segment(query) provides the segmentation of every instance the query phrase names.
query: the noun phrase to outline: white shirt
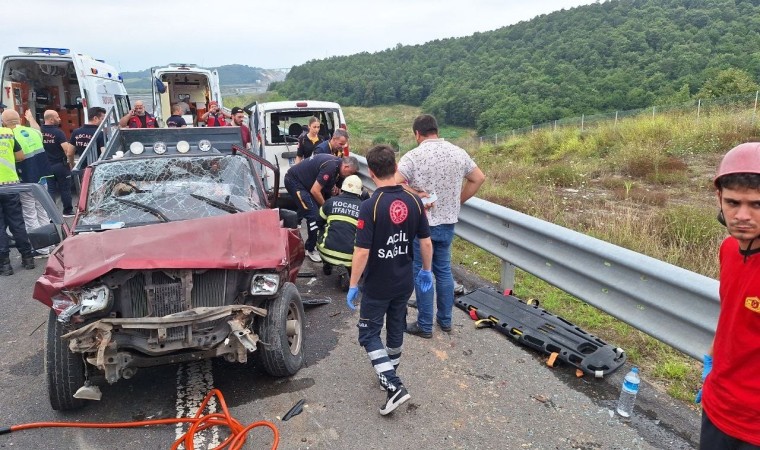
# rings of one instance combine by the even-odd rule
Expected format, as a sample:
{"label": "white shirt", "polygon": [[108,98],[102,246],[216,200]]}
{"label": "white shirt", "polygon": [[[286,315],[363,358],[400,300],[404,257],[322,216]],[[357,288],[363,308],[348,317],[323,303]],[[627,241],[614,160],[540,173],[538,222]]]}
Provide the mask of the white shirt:
{"label": "white shirt", "polygon": [[403,155],[398,165],[398,170],[406,179],[411,187],[419,191],[424,191],[430,194],[434,193],[438,196],[434,206],[428,210],[429,226],[457,223],[460,209],[460,196],[464,177],[473,171],[478,166],[465,150],[440,138],[425,140],[416,148]]}

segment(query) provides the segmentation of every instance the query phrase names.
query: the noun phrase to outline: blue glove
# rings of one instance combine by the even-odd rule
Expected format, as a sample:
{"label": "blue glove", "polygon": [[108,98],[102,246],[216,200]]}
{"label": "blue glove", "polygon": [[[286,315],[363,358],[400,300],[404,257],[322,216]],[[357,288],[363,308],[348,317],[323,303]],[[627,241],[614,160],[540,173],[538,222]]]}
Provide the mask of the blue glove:
{"label": "blue glove", "polygon": [[422,292],[424,293],[428,291],[432,288],[433,282],[432,272],[427,270],[421,269],[418,274],[416,278],[416,282]]}
{"label": "blue glove", "polygon": [[[702,380],[703,382],[712,370],[713,358],[709,355],[705,354],[703,358],[703,365]],[[701,387],[696,396],[695,401],[697,404],[701,403],[702,393]]]}
{"label": "blue glove", "polygon": [[356,309],[356,305],[355,307],[354,302],[358,296],[359,290],[358,286],[354,287],[350,287],[348,291],[346,300],[347,306],[353,311],[357,310]]}

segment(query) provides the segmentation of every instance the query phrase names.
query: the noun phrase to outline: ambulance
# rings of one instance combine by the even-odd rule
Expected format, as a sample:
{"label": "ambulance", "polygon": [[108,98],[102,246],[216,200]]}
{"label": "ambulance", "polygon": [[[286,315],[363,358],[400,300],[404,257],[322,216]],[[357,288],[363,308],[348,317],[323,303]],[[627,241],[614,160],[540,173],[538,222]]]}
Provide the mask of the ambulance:
{"label": "ambulance", "polygon": [[61,127],[68,139],[72,131],[88,121],[87,108],[100,106],[108,110],[116,106],[116,114],[120,117],[128,112],[130,108],[128,96],[121,76],[115,68],[100,60],[62,48],[34,47],[19,47],[19,54],[4,56],[0,64],[0,76],[2,80],[2,104],[7,108],[16,110],[23,119],[25,110],[31,110],[38,122],[42,125],[44,111],[50,109],[58,111],[61,121]]}
{"label": "ambulance", "polygon": [[184,104],[190,107],[183,112],[183,117],[188,126],[195,126],[204,125],[200,119],[214,101],[221,109],[223,106],[218,71],[201,68],[193,64],[171,64],[166,67],[152,69],[153,81],[152,86],[153,112],[162,127],[166,125],[166,121],[171,115],[171,107],[176,104]]}

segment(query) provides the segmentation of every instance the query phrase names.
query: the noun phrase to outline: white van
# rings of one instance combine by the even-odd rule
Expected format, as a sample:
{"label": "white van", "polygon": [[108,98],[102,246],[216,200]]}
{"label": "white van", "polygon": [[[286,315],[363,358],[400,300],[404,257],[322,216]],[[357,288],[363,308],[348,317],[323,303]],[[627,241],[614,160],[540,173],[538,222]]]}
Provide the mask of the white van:
{"label": "white van", "polygon": [[218,72],[198,67],[193,64],[170,64],[170,66],[153,69],[152,74],[153,112],[161,126],[165,126],[167,120],[171,115],[171,106],[178,103],[183,102],[191,108],[182,115],[188,126],[205,126],[200,120],[201,116],[207,111],[211,102],[216,102],[221,109],[223,107]]}
{"label": "white van", "polygon": [[100,60],[62,48],[19,47],[19,54],[4,56],[0,65],[0,76],[3,88],[2,103],[8,108],[16,110],[23,119],[25,110],[31,110],[39,123],[43,124],[43,112],[48,109],[57,110],[61,119],[61,128],[68,138],[72,131],[88,121],[87,108],[100,106],[108,110],[115,106],[119,117],[128,112],[130,108],[128,96],[121,77],[115,68]]}
{"label": "white van", "polygon": [[[346,129],[346,120],[339,104],[332,102],[306,100],[259,103],[253,106],[251,113],[254,151],[264,157],[274,165],[279,166],[281,183],[279,196],[285,200],[288,196],[282,182],[289,168],[295,164],[297,145],[297,139],[308,124],[309,118],[313,116],[318,118],[321,123],[320,134],[323,139],[330,139],[334,131],[339,128]],[[273,174],[268,171],[265,183],[268,189],[273,185]]]}

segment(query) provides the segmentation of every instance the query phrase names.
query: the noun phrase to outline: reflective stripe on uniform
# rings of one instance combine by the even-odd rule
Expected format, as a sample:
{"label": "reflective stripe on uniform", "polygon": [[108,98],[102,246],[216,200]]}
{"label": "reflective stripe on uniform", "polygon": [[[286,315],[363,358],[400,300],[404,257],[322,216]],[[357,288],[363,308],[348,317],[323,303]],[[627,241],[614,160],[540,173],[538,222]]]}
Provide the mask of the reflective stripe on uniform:
{"label": "reflective stripe on uniform", "polygon": [[353,225],[353,226],[357,226],[358,224],[358,219],[347,216],[337,215],[331,215],[327,220],[328,224],[334,221],[340,221],[349,223]]}

